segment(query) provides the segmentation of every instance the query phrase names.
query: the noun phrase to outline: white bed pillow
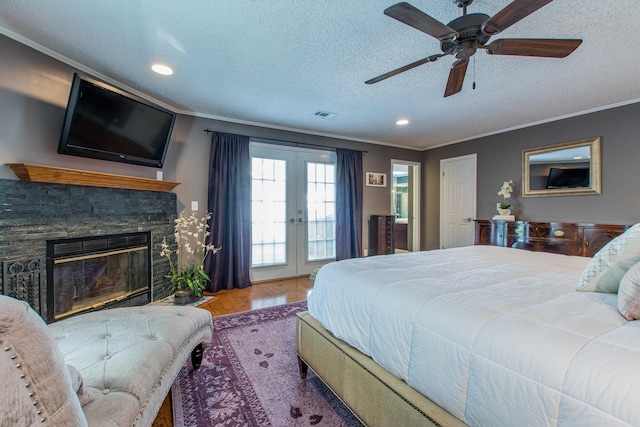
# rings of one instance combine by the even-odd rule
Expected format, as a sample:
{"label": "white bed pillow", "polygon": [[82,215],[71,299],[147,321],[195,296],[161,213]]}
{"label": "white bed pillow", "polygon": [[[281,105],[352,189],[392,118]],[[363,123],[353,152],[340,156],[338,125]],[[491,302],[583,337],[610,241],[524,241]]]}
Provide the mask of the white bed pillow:
{"label": "white bed pillow", "polygon": [[637,263],[627,271],[627,273],[622,278],[618,292],[618,311],[628,320],[635,320],[640,319],[640,263]]}
{"label": "white bed pillow", "polygon": [[584,271],[577,287],[577,291],[603,292],[616,293],[622,278],[631,267],[640,261],[640,222],[631,227],[625,232],[611,241],[594,255]]}

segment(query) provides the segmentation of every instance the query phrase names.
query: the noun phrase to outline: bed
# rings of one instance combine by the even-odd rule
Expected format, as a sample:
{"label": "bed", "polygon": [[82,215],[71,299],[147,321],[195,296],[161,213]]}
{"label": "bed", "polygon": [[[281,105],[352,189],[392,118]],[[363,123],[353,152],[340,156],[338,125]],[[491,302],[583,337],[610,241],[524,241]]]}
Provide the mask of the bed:
{"label": "bed", "polygon": [[593,261],[589,258],[490,246],[467,247],[363,258],[330,263],[318,271],[306,311],[297,318],[297,343],[302,375],[308,365],[366,425],[449,425],[453,426],[576,425],[613,426],[640,425],[640,397],[635,387],[640,383],[640,322],[627,321],[618,311],[618,295],[614,293],[575,291],[578,283]]}

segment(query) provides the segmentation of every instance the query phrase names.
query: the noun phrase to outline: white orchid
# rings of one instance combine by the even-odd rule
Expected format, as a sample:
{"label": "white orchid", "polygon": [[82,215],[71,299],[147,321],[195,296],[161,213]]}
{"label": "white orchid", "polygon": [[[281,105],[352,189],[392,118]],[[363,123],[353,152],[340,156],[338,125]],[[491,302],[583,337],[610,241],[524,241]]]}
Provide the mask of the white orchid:
{"label": "white orchid", "polygon": [[[200,295],[205,286],[205,282],[210,280],[209,276],[203,270],[204,261],[208,253],[215,254],[222,248],[206,243],[207,238],[211,235],[208,222],[211,218],[211,214],[207,212],[203,218],[199,218],[194,211],[190,215],[183,211],[175,220],[174,229],[174,239],[176,243],[176,250],[171,250],[165,236],[162,241],[160,255],[168,259],[171,271],[167,276],[171,281],[174,290],[192,290],[196,295]],[[176,253],[177,261],[175,265],[171,258],[172,253]]]}
{"label": "white orchid", "polygon": [[213,254],[217,253],[221,248],[217,248],[213,245],[211,244],[207,244],[209,245],[205,245],[205,250],[212,253]]}
{"label": "white orchid", "polygon": [[513,180],[504,181],[498,195],[502,197],[502,202],[497,203],[497,209],[509,209],[511,205],[507,201],[510,197],[513,191]]}

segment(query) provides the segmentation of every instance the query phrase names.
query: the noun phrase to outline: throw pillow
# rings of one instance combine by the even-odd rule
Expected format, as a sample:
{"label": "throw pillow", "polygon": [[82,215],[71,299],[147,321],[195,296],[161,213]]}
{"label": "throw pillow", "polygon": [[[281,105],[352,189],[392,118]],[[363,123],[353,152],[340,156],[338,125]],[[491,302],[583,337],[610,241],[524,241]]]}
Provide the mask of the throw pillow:
{"label": "throw pillow", "polygon": [[640,262],[631,267],[623,277],[620,283],[618,294],[618,311],[628,320],[635,320],[640,319]]}
{"label": "throw pillow", "polygon": [[42,319],[26,303],[0,294],[0,339],[2,346],[0,353],[0,424],[9,426],[38,425],[63,426],[87,426],[87,422],[76,394],[72,387],[72,381],[63,358],[52,335]]}
{"label": "throw pillow", "polygon": [[640,223],[633,226],[624,233],[612,240],[597,253],[591,260],[583,273],[577,288],[578,291],[588,291],[617,293],[620,281],[627,271],[635,264],[640,261]]}

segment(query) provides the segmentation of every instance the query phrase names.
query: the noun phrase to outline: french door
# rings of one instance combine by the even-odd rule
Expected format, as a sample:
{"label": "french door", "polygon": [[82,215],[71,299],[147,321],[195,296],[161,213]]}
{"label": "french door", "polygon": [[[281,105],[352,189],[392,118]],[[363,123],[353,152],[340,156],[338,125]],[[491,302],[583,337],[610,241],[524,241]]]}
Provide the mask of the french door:
{"label": "french door", "polygon": [[335,259],[335,189],[336,167],[335,153],[323,151],[284,147],[251,142],[252,168],[252,239],[251,243],[252,281],[269,280],[310,274],[313,270]]}

